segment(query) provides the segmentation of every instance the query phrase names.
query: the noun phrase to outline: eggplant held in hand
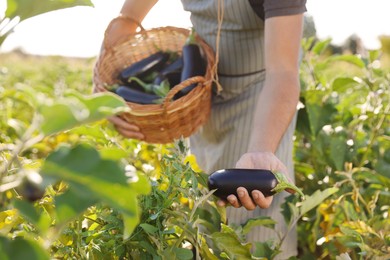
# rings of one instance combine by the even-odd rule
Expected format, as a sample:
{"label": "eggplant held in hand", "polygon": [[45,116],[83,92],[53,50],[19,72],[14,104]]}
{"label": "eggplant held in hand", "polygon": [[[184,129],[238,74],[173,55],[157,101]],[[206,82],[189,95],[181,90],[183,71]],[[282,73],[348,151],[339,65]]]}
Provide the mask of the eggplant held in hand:
{"label": "eggplant held in hand", "polygon": [[225,200],[229,195],[233,194],[237,196],[237,188],[242,187],[246,188],[250,196],[253,190],[259,190],[267,197],[287,189],[298,193],[304,199],[304,195],[300,189],[293,184],[289,182],[283,173],[277,172],[273,173],[272,171],[259,169],[242,169],[236,168],[234,169],[225,169],[219,170],[211,174],[208,179],[208,184],[209,190],[217,189],[213,194],[221,199]]}
{"label": "eggplant held in hand", "polygon": [[153,72],[159,71],[164,67],[170,56],[171,55],[167,52],[159,51],[143,59],[132,64],[123,70],[119,75],[119,79],[124,83],[128,82],[129,77],[133,77],[142,78],[152,73]]}

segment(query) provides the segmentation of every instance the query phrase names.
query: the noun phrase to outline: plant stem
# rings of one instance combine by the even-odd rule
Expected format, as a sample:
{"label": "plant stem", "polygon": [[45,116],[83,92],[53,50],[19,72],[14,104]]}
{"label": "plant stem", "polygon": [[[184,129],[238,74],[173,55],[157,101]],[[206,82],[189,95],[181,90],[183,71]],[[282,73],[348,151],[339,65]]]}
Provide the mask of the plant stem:
{"label": "plant stem", "polygon": [[87,259],[85,252],[82,247],[82,235],[81,237],[82,229],[82,220],[83,216],[81,216],[77,221],[77,251],[80,257],[81,255],[82,257],[82,259]]}
{"label": "plant stem", "polygon": [[[276,245],[275,249],[278,250],[281,248],[284,242],[288,235],[297,224],[298,220],[304,216],[300,214],[299,216],[295,218],[293,222],[291,222],[291,223],[288,227],[287,231],[286,232],[280,240],[278,244]],[[276,255],[273,257],[274,258]]]}
{"label": "plant stem", "polygon": [[30,126],[26,131],[17,144],[13,147],[12,152],[13,152],[11,157],[3,166],[0,170],[0,185],[3,181],[3,178],[7,175],[9,167],[12,165],[19,155],[19,154],[25,150],[25,148],[30,146],[38,142],[43,139],[43,135],[39,135],[34,138],[32,138],[33,134],[36,130],[40,124],[39,116],[35,115],[32,122]]}
{"label": "plant stem", "polygon": [[372,129],[372,134],[367,146],[365,153],[363,155],[362,159],[360,160],[361,162],[358,168],[363,168],[364,165],[370,152],[372,147],[374,144],[375,140],[377,140],[377,136],[380,131],[381,130],[386,118],[390,112],[390,104],[387,104],[387,105],[384,110],[379,119],[379,121],[377,125]]}

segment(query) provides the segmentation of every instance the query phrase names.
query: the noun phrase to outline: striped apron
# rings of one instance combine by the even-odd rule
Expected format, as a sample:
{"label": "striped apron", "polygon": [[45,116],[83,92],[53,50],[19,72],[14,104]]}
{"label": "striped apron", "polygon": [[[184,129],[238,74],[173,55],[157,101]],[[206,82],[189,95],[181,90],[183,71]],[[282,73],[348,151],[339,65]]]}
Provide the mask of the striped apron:
{"label": "striped apron", "polygon": [[[190,150],[196,156],[199,166],[206,172],[210,173],[218,169],[232,168],[238,160],[248,149],[249,138],[251,134],[253,114],[258,97],[262,90],[265,78],[264,67],[264,22],[255,13],[247,0],[223,0],[223,21],[221,25],[219,49],[219,61],[218,66],[219,82],[224,90],[220,94],[214,96],[209,120],[198,133],[190,137]],[[244,208],[237,209],[232,207],[227,208],[228,223],[241,224],[252,218],[259,216],[269,216],[277,222],[275,230],[262,227],[254,228],[247,236],[247,242],[261,242],[276,239],[278,234],[285,234],[287,229],[280,207],[288,193],[283,192],[274,196],[273,202],[270,208],[266,209],[257,208],[252,211],[248,211]],[[190,12],[192,24],[199,35],[216,51],[216,46],[218,22],[218,0],[182,0],[184,9]],[[294,180],[293,161],[292,153],[293,149],[293,137],[295,126],[295,118],[287,130],[277,150],[276,155],[286,166],[288,170],[289,179]],[[286,259],[290,256],[297,254],[297,236],[294,229],[284,241],[279,259]]]}

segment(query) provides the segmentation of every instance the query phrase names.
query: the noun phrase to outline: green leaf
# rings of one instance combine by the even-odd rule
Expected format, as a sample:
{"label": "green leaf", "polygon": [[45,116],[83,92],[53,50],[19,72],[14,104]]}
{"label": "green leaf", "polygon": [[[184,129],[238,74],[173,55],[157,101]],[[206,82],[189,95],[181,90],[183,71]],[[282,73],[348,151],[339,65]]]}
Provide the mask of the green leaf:
{"label": "green leaf", "polygon": [[14,240],[10,240],[4,237],[0,236],[0,259],[5,260],[27,260],[25,259],[32,260],[50,260],[49,256],[46,252],[46,250],[37,244],[37,242],[31,240],[27,240],[20,237],[18,237]]}
{"label": "green leaf", "polygon": [[147,233],[152,234],[158,231],[158,228],[154,226],[147,223],[141,223],[139,226]]}
{"label": "green leaf", "polygon": [[7,0],[7,4],[6,17],[12,18],[19,16],[21,21],[31,17],[51,11],[67,8],[78,6],[94,6],[90,0],[54,0],[56,1],[50,0]]}
{"label": "green leaf", "polygon": [[332,90],[337,92],[340,93],[345,93],[347,90],[352,89],[357,85],[361,84],[360,83],[356,78],[344,77],[339,77],[334,80],[332,84]]}
{"label": "green leaf", "polygon": [[375,170],[379,173],[385,177],[390,178],[390,163],[385,160],[381,158],[380,158],[375,165]]}
{"label": "green leaf", "polygon": [[14,207],[20,212],[25,219],[35,225],[36,225],[39,223],[40,215],[34,206],[30,203],[26,201],[22,200],[16,200],[12,203],[14,203]]}
{"label": "green leaf", "polygon": [[88,117],[88,112],[85,106],[76,99],[69,99],[65,101],[63,100],[57,102],[53,104],[43,105],[38,108],[38,111],[42,117],[42,121],[41,130],[46,136],[51,134],[69,129],[77,125]]}
{"label": "green leaf", "polygon": [[217,207],[214,206],[209,203],[203,203],[202,206],[197,208],[196,211],[196,216],[193,218],[196,218],[195,223],[196,223],[203,226],[209,233],[218,232],[220,223],[223,222],[223,221]]}
{"label": "green leaf", "polygon": [[365,64],[363,60],[357,56],[355,55],[336,55],[329,57],[328,62],[332,62],[341,61],[349,63],[358,67],[359,68],[364,68],[365,66]]}
{"label": "green leaf", "polygon": [[302,49],[306,52],[310,50],[310,49],[313,45],[314,40],[315,42],[315,37],[310,37],[308,38],[304,37],[301,42]]}
{"label": "green leaf", "polygon": [[139,217],[140,213],[138,209],[138,202],[136,197],[133,197],[128,199],[128,203],[132,205],[134,207],[133,209],[134,211],[130,214],[126,212],[122,212],[123,221],[124,227],[124,231],[123,238],[125,239],[129,238],[133,231],[137,226],[139,223]]}
{"label": "green leaf", "polygon": [[248,234],[253,228],[258,226],[262,226],[273,229],[275,226],[276,222],[272,219],[270,217],[264,216],[259,216],[259,217],[251,219],[249,219],[246,223],[242,225],[242,230],[243,234]]}
{"label": "green leaf", "polygon": [[106,118],[107,116],[116,114],[123,111],[127,111],[129,109],[125,103],[125,101],[112,93],[98,93],[88,96],[83,96],[70,91],[66,97],[56,101],[47,101],[38,108],[38,112],[42,117],[42,121],[41,130],[44,134],[49,135],[58,132],[70,129],[78,125],[89,123]]}
{"label": "green leaf", "polygon": [[211,251],[208,244],[207,243],[205,238],[203,237],[198,238],[201,239],[201,247],[200,245],[201,255],[205,258],[203,259],[214,260],[218,260],[219,258],[213,253]]}
{"label": "green leaf", "polygon": [[129,178],[127,182],[128,182],[129,188],[140,194],[145,195],[149,194],[151,191],[151,187],[149,179],[144,173],[139,172],[134,176],[128,176]]}
{"label": "green leaf", "polygon": [[100,151],[102,158],[107,159],[114,160],[118,160],[129,157],[128,156],[128,153],[124,150],[120,148],[116,147],[103,147]]}
{"label": "green leaf", "polygon": [[309,118],[307,109],[306,108],[305,101],[306,100],[302,99],[301,100],[302,103],[305,107],[299,109],[298,112],[297,120],[296,125],[296,131],[301,133],[307,136],[310,136],[312,132],[311,131]]}
{"label": "green leaf", "polygon": [[325,39],[327,40],[319,41],[313,46],[312,50],[315,54],[319,55],[323,53],[326,49],[330,43],[331,41],[331,39]]}
{"label": "green leaf", "polygon": [[182,248],[178,248],[176,247],[172,249],[173,252],[176,257],[175,259],[180,259],[184,260],[189,259],[193,259],[193,254],[191,250],[190,249]]}
{"label": "green leaf", "polygon": [[348,147],[345,133],[335,133],[337,134],[331,136],[330,145],[330,157],[334,164],[335,164],[335,168],[338,170],[343,170],[345,161],[346,154]]}
{"label": "green leaf", "polygon": [[312,135],[316,136],[321,129],[326,125],[330,123],[332,119],[334,114],[337,113],[337,110],[333,104],[329,102],[325,102],[321,100],[321,94],[317,91],[311,91],[307,93],[307,99],[305,105],[309,120],[310,128]]}
{"label": "green leaf", "polygon": [[126,111],[129,109],[124,100],[118,96],[110,92],[105,92],[95,93],[91,95],[81,95],[80,93],[73,91],[69,91],[66,93],[66,97],[72,97],[76,98],[85,105],[89,112],[88,122],[96,121],[111,115],[116,114],[120,112]]}
{"label": "green leaf", "polygon": [[345,212],[345,213],[348,217],[349,218],[353,221],[358,221],[360,218],[359,214],[357,213],[353,204],[346,200],[344,200],[344,204],[343,208]]}
{"label": "green leaf", "polygon": [[22,200],[15,200],[14,202],[14,206],[20,213],[23,217],[25,219],[32,224],[43,233],[48,230],[51,224],[51,219],[49,215],[44,212],[41,214],[34,206],[34,205],[26,201]]}
{"label": "green leaf", "polygon": [[376,60],[380,59],[380,54],[381,54],[380,50],[370,50],[368,51],[369,57],[369,62],[371,63],[375,61]]}
{"label": "green leaf", "polygon": [[55,203],[56,213],[59,223],[65,223],[77,217],[85,211],[89,207],[95,204],[98,200],[89,196],[86,198],[79,193],[76,193],[73,188],[69,188],[66,192],[56,197],[55,198]]}
{"label": "green leaf", "polygon": [[257,242],[254,243],[254,249],[253,255],[258,258],[257,259],[261,257],[264,259],[272,259],[273,256],[277,253],[275,249],[273,249],[273,246],[271,241],[266,241],[268,242],[261,242],[263,243]]}
{"label": "green leaf", "polygon": [[301,189],[297,187],[294,183],[290,182],[290,181],[283,173],[279,172],[273,172],[276,178],[278,183],[271,191],[273,191],[277,193],[282,191],[284,190],[288,190],[288,189],[295,192],[299,195],[302,200],[304,200],[304,195]]}
{"label": "green leaf", "polygon": [[302,202],[301,203],[300,214],[303,215],[320,204],[327,198],[338,191],[338,188],[332,187],[322,191],[318,190],[313,194],[310,196],[306,196],[306,200]]}
{"label": "green leaf", "polygon": [[297,219],[299,216],[299,209],[296,205],[296,197],[292,195],[291,195],[287,197],[281,207],[281,212],[283,216],[285,221],[287,224],[291,224],[293,220]]}
{"label": "green leaf", "polygon": [[222,225],[222,231],[213,233],[211,237],[215,244],[220,250],[224,252],[233,259],[251,259],[251,252],[250,254],[251,244],[242,244],[232,228],[226,225]]}
{"label": "green leaf", "polygon": [[[124,215],[125,231],[127,237],[131,232],[138,222],[138,211],[137,196],[142,191],[144,192],[150,189],[145,181],[138,182],[134,180],[130,185],[123,169],[114,161],[102,159],[99,154],[94,148],[84,145],[79,145],[73,148],[62,147],[48,156],[42,167],[41,175],[53,178],[67,182],[74,193],[85,198],[90,198],[90,203],[93,203],[97,199],[102,202],[106,203],[119,211]],[[83,206],[88,205],[87,201],[84,201],[82,205],[75,209],[79,209]]]}

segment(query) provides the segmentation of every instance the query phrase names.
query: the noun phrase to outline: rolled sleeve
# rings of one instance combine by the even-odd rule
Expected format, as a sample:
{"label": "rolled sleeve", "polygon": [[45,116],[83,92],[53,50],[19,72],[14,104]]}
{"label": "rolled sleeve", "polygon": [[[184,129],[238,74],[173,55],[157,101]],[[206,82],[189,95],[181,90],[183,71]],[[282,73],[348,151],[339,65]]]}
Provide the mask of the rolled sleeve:
{"label": "rolled sleeve", "polygon": [[307,11],[306,6],[306,0],[265,0],[264,3],[264,9],[265,19],[272,17],[279,16],[293,15],[303,13]]}

